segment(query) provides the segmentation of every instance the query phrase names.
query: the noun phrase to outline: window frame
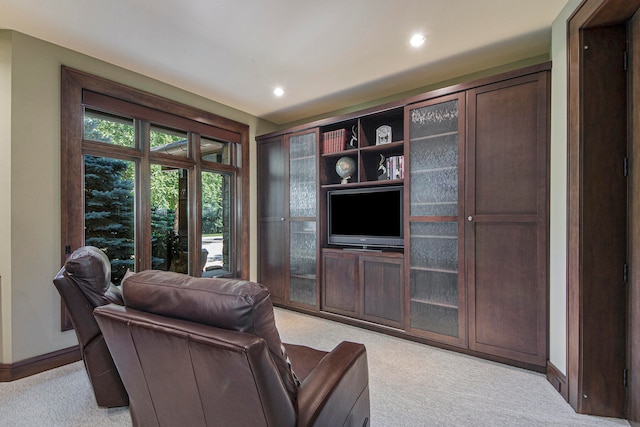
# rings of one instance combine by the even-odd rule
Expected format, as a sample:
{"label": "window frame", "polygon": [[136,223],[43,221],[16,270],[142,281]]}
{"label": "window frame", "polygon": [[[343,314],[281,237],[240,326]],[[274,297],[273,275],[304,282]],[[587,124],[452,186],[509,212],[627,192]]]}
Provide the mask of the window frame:
{"label": "window frame", "polygon": [[[200,253],[200,239],[194,238],[201,231],[200,214],[201,209],[200,180],[201,171],[223,172],[233,174],[235,184],[232,193],[235,214],[232,218],[232,239],[234,255],[233,277],[249,280],[249,126],[202,110],[62,65],[61,73],[61,265],[65,262],[70,253],[84,244],[84,203],[78,201],[83,200],[84,180],[84,155],[109,157],[136,161],[137,170],[149,170],[150,163],[157,163],[189,169],[189,190],[191,194],[189,209],[190,237],[190,252],[195,255]],[[83,140],[85,105],[92,109],[143,120],[134,120],[134,126],[161,125],[187,131],[192,149],[190,158],[181,158],[167,154],[150,152],[149,148],[116,146],[109,144]],[[136,180],[136,208],[142,214],[136,214],[136,271],[151,268],[151,237],[146,225],[150,223],[149,177],[140,174],[141,179]],[[237,144],[234,162],[230,165],[215,163],[200,159],[199,137],[216,138]],[[198,263],[194,256],[191,265]],[[189,271],[193,274],[195,270],[191,267]],[[136,128],[136,133],[144,130]]]}

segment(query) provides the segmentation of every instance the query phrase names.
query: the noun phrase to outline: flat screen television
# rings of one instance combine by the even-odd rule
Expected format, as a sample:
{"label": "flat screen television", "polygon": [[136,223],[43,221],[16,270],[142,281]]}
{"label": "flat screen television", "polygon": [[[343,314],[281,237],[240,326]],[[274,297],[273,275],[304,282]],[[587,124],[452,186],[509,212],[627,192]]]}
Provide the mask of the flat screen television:
{"label": "flat screen television", "polygon": [[372,247],[381,247],[394,248],[403,247],[404,243],[403,186],[386,186],[378,187],[329,190],[327,195],[328,215],[328,244],[333,245],[358,246],[363,248]]}

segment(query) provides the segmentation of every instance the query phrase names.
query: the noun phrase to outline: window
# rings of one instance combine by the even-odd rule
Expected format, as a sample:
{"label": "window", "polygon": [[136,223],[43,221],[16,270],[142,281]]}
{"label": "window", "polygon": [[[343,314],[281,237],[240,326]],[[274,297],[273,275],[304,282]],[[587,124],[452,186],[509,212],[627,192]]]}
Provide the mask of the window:
{"label": "window", "polygon": [[112,282],[118,284],[127,270],[157,269],[185,273],[195,276],[230,276],[248,279],[248,126],[119,84],[64,67],[62,71],[62,241],[63,259],[81,245],[92,245],[104,250],[112,262]]}
{"label": "window", "polygon": [[128,269],[135,270],[135,236],[134,232],[135,216],[134,172],[135,162],[103,157],[86,155],[84,161],[84,244],[100,248],[108,254],[112,265],[112,281],[118,283]]}

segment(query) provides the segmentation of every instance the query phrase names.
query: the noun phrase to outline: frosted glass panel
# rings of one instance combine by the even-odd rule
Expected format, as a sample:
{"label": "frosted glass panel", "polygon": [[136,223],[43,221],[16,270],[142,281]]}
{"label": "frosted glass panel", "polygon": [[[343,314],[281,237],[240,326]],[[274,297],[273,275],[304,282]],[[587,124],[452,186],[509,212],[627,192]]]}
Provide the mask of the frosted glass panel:
{"label": "frosted glass panel", "polygon": [[457,168],[452,168],[424,170],[414,172],[412,167],[410,201],[411,215],[416,216],[457,216],[458,205],[457,201],[458,177],[458,172]]}
{"label": "frosted glass panel", "polygon": [[316,223],[313,221],[305,221],[301,222],[291,222],[290,227],[290,300],[293,302],[298,302],[312,305],[316,305]]}
{"label": "frosted glass panel", "polygon": [[440,334],[458,337],[458,299],[459,295],[458,280],[458,224],[454,222],[423,222],[410,224],[410,327]]}
{"label": "frosted glass panel", "polygon": [[315,305],[316,299],[316,283],[315,279],[304,278],[295,276],[290,278],[290,301],[302,303],[311,305]]}
{"label": "frosted glass panel", "polygon": [[410,249],[411,251],[410,262],[411,267],[425,268],[451,272],[457,272],[458,268],[458,238],[457,223],[412,223],[410,226]]}
{"label": "frosted glass panel", "polygon": [[411,327],[446,335],[456,337],[458,336],[458,310],[453,308],[433,305],[412,301],[410,305],[411,315]]}
{"label": "frosted glass panel", "polygon": [[458,132],[458,100],[449,101],[419,108],[410,111],[410,131],[411,139],[436,135],[448,132]]}
{"label": "frosted glass panel", "polygon": [[289,146],[290,202],[290,217],[316,217],[316,137],[315,133],[311,133],[302,135],[291,137],[289,141]]}
{"label": "frosted glass panel", "polygon": [[411,182],[410,201],[410,214],[414,216],[458,216],[458,109],[457,100],[446,102],[415,109],[410,111],[410,178]]}
{"label": "frosted glass panel", "polygon": [[421,270],[412,269],[410,282],[411,296],[412,300],[420,300],[453,308],[457,308],[458,304],[458,273],[451,273]]}
{"label": "frosted glass panel", "polygon": [[457,133],[453,134],[449,134],[433,137],[427,140],[423,140],[411,143],[411,164],[412,168],[435,169],[452,167],[457,168],[458,156],[457,157],[458,137]]}

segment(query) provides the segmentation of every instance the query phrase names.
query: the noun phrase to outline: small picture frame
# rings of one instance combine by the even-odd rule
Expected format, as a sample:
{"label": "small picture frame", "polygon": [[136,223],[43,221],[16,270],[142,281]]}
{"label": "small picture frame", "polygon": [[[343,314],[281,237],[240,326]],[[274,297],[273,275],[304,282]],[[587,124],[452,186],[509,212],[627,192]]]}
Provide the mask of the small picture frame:
{"label": "small picture frame", "polygon": [[392,142],[392,130],[391,126],[387,125],[382,125],[376,129],[376,145],[386,144]]}

